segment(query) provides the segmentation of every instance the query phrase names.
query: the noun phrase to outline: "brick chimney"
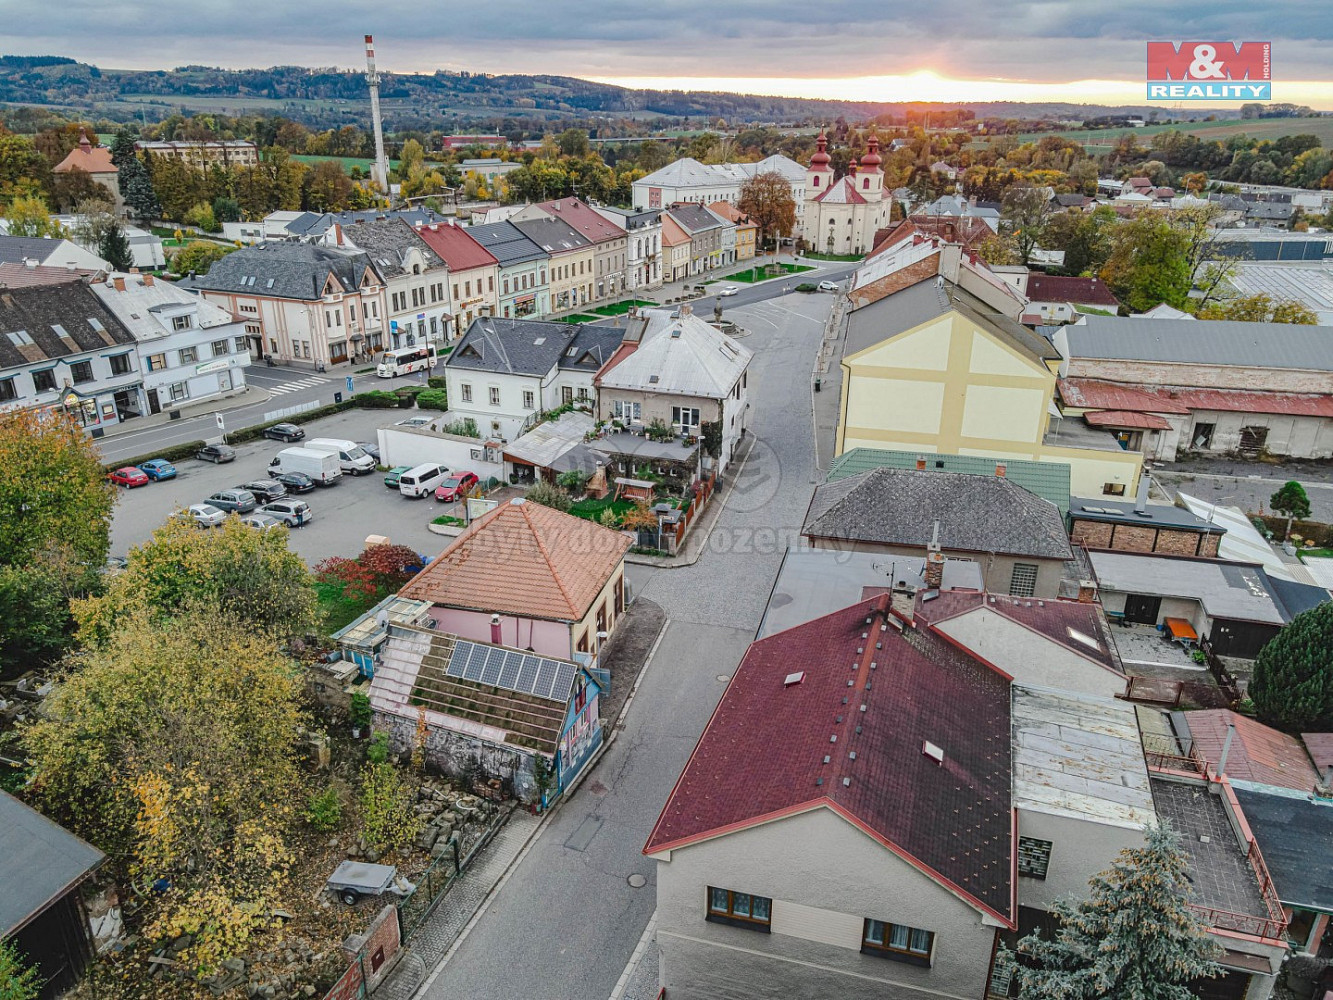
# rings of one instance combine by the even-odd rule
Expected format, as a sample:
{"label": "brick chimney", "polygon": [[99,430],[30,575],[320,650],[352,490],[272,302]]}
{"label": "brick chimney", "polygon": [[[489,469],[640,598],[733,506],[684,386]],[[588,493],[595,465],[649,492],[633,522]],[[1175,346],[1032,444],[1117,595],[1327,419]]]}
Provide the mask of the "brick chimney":
{"label": "brick chimney", "polygon": [[927,589],[941,589],[945,559],[941,552],[938,539],[939,531],[939,522],[935,521],[933,526],[932,539],[928,545],[924,573],[924,581]]}
{"label": "brick chimney", "polygon": [[1007,467],[1005,463],[996,463],[995,470],[995,474],[997,478],[1006,478],[1007,474]]}
{"label": "brick chimney", "polygon": [[142,284],[146,287],[152,287],[154,283],[154,276],[150,273],[144,273],[142,276]]}
{"label": "brick chimney", "polygon": [[926,458],[919,454],[916,458],[916,471],[926,471]]}
{"label": "brick chimney", "polygon": [[125,292],[125,281],[123,276],[117,276],[113,278],[113,282],[115,289],[119,292]]}

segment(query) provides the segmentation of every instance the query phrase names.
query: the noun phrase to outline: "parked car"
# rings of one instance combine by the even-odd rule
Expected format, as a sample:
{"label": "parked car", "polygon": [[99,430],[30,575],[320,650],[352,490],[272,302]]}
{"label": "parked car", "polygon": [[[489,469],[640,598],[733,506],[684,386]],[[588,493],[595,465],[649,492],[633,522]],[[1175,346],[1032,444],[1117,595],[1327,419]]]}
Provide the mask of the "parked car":
{"label": "parked car", "polygon": [[468,492],[476,486],[479,480],[476,474],[469,472],[460,472],[450,476],[435,490],[435,497],[438,502],[456,502],[466,496]]}
{"label": "parked car", "polygon": [[720,297],[728,297],[737,295],[739,291],[738,286],[732,285],[727,285],[720,288],[716,294]]}
{"label": "parked car", "polygon": [[150,482],[150,477],[138,467],[128,466],[119,468],[108,474],[107,479],[114,484],[128,489],[146,485]]}
{"label": "parked car", "polygon": [[818,283],[818,289],[822,292],[837,292],[839,289],[839,285],[835,282],[828,280],[823,280]]}
{"label": "parked car", "polygon": [[346,439],[316,438],[310,440],[303,445],[304,449],[332,454],[338,457],[342,471],[354,475],[368,474],[374,471],[378,462],[368,454],[356,443]]}
{"label": "parked car", "polygon": [[309,523],[313,518],[313,512],[306,502],[289,498],[262,506],[258,509],[257,513],[272,517],[290,527],[295,527]]}
{"label": "parked car", "polygon": [[286,422],[275,424],[264,429],[263,436],[270,439],[286,442],[291,442],[304,439],[305,431],[300,426]]}
{"label": "parked car", "polygon": [[229,445],[221,444],[204,445],[196,453],[196,459],[212,462],[218,464],[234,461],[236,457],[236,450]]}
{"label": "parked car", "polygon": [[217,492],[208,498],[207,503],[224,511],[231,511],[243,514],[253,511],[258,504],[254,494],[245,489],[231,489]]}
{"label": "parked car", "polygon": [[432,496],[435,491],[451,474],[449,468],[433,463],[426,463],[414,467],[399,476],[399,491],[402,495],[412,498],[420,498]]}
{"label": "parked car", "polygon": [[287,495],[287,488],[281,483],[274,479],[262,479],[241,484],[238,488],[249,492],[261,503],[266,503],[283,498]]}
{"label": "parked car", "polygon": [[315,481],[309,476],[300,472],[278,472],[271,475],[272,479],[285,487],[289,493],[304,493],[315,489]]}
{"label": "parked car", "polygon": [[188,508],[176,511],[174,516],[193,521],[196,525],[206,528],[221,525],[225,521],[227,513],[208,503],[191,504]]}
{"label": "parked car", "polygon": [[266,514],[256,512],[246,515],[241,518],[241,522],[247,526],[259,530],[266,530],[281,527],[284,523],[277,518]]}
{"label": "parked car", "polygon": [[152,459],[143,463],[139,467],[152,481],[159,481],[175,478],[177,474],[176,467],[164,459]]}
{"label": "parked car", "polygon": [[277,478],[278,473],[300,473],[308,477],[315,484],[327,487],[336,484],[341,478],[343,473],[339,457],[326,451],[318,451],[299,446],[282,449],[269,463],[268,478]]}
{"label": "parked car", "polygon": [[375,460],[377,464],[381,461],[381,456],[378,443],[370,442],[359,442],[358,444],[361,449]]}
{"label": "parked car", "polygon": [[384,478],[384,484],[391,489],[396,489],[398,488],[401,475],[411,470],[412,466],[400,465],[391,468]]}

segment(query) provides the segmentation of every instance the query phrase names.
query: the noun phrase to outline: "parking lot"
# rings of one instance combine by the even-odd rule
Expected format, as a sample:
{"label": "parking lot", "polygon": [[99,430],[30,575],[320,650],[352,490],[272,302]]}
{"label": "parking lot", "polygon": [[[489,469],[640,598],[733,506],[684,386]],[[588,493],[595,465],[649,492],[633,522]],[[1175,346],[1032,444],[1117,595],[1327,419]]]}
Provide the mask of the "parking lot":
{"label": "parking lot", "polygon": [[[308,503],[313,513],[313,522],[291,531],[290,546],[312,566],[331,555],[359,555],[367,535],[380,534],[432,557],[444,549],[451,539],[428,531],[427,523],[440,514],[455,513],[454,507],[429,500],[412,500],[384,486],[382,473],[356,477],[345,474],[336,486],[316,489],[296,497]],[[175,479],[120,492],[111,530],[111,554],[123,557],[131,547],[145,542],[176,508],[206,501],[213,492],[267,477],[269,460],[287,445],[264,439],[237,446],[237,460],[220,466],[189,459],[174,463],[179,471]],[[351,410],[304,425],[308,437],[329,437],[374,442],[376,428],[392,424],[406,416],[402,410]]]}

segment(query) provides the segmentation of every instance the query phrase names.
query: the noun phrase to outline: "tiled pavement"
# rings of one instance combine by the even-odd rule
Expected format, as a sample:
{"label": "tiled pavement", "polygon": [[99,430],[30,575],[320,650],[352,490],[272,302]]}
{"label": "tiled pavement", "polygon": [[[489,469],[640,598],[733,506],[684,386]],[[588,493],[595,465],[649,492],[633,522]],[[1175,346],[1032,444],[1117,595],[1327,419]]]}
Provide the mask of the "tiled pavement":
{"label": "tiled pavement", "polygon": [[409,1000],[444,956],[509,867],[536,832],[541,819],[522,809],[513,812],[506,824],[453,885],[409,943],[408,950],[387,981],[376,990],[376,996],[382,1000]]}
{"label": "tiled pavement", "polygon": [[1180,836],[1182,847],[1189,859],[1189,871],[1194,891],[1194,901],[1200,905],[1265,918],[1268,914],[1255,875],[1239,845],[1229,821],[1224,804],[1204,786],[1151,778],[1152,792],[1158,814],[1169,820]]}

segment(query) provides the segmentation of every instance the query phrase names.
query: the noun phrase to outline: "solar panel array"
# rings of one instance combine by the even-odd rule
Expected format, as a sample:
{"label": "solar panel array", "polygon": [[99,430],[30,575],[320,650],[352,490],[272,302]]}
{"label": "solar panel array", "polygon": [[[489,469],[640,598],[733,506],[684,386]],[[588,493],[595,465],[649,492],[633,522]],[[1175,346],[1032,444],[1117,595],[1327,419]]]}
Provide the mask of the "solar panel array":
{"label": "solar panel array", "polygon": [[567,701],[575,677],[576,667],[572,664],[535,655],[462,640],[457,640],[445,675],[489,686],[493,686],[557,701]]}

